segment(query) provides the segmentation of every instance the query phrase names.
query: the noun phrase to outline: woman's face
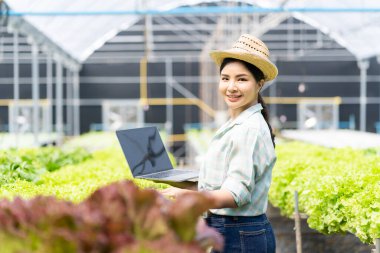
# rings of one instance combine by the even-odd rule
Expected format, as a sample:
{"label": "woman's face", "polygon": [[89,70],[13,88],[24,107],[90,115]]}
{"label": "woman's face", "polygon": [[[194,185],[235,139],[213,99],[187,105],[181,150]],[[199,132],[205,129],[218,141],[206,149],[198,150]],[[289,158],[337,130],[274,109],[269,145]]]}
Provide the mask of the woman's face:
{"label": "woman's face", "polygon": [[219,86],[219,90],[230,111],[232,119],[237,116],[243,111],[258,102],[258,93],[264,82],[262,79],[258,84],[251,72],[245,67],[243,63],[237,61],[228,63],[221,71]]}

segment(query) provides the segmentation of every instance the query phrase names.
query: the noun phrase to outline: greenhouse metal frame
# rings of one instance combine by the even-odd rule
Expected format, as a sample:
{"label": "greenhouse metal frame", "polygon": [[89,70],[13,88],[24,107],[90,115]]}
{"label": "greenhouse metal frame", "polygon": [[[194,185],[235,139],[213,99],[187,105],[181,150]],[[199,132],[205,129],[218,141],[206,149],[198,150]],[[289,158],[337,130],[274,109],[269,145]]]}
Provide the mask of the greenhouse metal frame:
{"label": "greenhouse metal frame", "polygon": [[[166,65],[167,73],[165,78],[168,85],[166,95],[166,100],[161,103],[167,106],[166,121],[172,122],[173,89],[180,90],[182,95],[196,105],[203,111],[219,109],[220,103],[209,105],[215,98],[211,97],[207,98],[207,84],[215,83],[216,70],[212,66],[208,54],[209,50],[228,47],[238,35],[245,32],[253,34],[263,39],[272,50],[272,61],[356,61],[361,75],[356,79],[347,82],[360,82],[360,94],[356,97],[342,98],[342,103],[360,104],[360,130],[366,130],[366,104],[380,104],[379,97],[367,97],[367,81],[379,83],[379,75],[367,76],[370,59],[376,57],[379,62],[380,46],[377,42],[380,35],[380,4],[375,1],[330,1],[321,7],[320,1],[303,1],[298,0],[248,1],[164,1],[158,8],[153,1],[127,1],[113,0],[105,2],[98,0],[89,2],[83,0],[70,3],[62,0],[52,2],[47,0],[30,1],[4,0],[2,4],[2,24],[1,50],[2,56],[0,63],[13,64],[13,104],[16,114],[20,98],[20,82],[32,84],[33,124],[33,133],[38,144],[38,122],[40,102],[40,82],[46,83],[46,97],[51,111],[54,103],[56,131],[59,135],[78,135],[80,131],[80,120],[79,107],[84,104],[101,103],[100,101],[81,99],[79,93],[81,69],[84,63],[121,62],[132,62],[140,64],[140,73],[136,74],[141,86],[140,97],[143,104],[148,102],[144,93],[148,77],[143,77],[148,62],[161,62]],[[184,87],[182,83],[174,80],[187,78],[183,76],[172,77],[170,69],[173,62],[199,61],[204,71],[199,78],[201,85],[201,99]],[[19,77],[19,64],[31,64],[31,77]],[[72,125],[73,129],[65,129],[63,119],[63,106],[67,106],[66,115],[67,125]],[[276,97],[275,81],[269,85],[270,97]],[[46,67],[46,77],[39,76],[39,67],[42,62]],[[287,82],[297,77],[279,75],[279,80]],[[316,76],[313,81],[322,82],[332,81],[322,76]],[[50,126],[44,127],[53,131],[53,119],[50,118],[44,123]],[[336,81],[345,80],[343,76],[336,75]],[[66,98],[64,98],[63,83],[66,83]],[[9,83],[9,79],[3,79],[2,83]],[[52,95],[54,84],[56,94]],[[53,73],[53,63],[55,67],[55,77]],[[167,131],[172,133],[169,125]]]}

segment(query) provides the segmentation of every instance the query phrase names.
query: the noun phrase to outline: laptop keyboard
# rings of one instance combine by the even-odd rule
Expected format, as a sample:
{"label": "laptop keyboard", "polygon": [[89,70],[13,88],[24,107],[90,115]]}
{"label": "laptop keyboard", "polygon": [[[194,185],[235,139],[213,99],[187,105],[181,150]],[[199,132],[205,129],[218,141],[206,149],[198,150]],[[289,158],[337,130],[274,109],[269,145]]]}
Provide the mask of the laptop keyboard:
{"label": "laptop keyboard", "polygon": [[163,171],[162,172],[151,175],[149,175],[149,178],[165,178],[171,176],[181,175],[183,174],[192,173],[188,171],[177,170],[173,169],[175,170]]}

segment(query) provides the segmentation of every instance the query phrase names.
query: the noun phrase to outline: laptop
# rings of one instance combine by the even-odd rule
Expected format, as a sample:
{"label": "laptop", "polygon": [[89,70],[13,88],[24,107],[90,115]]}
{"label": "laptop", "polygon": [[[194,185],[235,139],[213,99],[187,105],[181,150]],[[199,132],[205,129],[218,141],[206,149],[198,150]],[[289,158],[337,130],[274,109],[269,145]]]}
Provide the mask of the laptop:
{"label": "laptop", "polygon": [[116,134],[123,152],[134,178],[140,178],[163,182],[184,182],[186,181],[197,182],[199,170],[185,169],[174,169],[170,161],[166,150],[159,133],[157,127],[144,127],[140,128],[135,128],[123,130],[117,130]]}

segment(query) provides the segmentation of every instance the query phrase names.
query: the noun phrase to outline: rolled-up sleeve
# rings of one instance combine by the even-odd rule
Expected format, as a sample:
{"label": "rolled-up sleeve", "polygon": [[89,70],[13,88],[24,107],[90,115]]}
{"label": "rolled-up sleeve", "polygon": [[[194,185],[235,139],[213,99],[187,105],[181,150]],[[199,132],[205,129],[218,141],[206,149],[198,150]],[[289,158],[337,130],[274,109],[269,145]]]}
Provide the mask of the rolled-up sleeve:
{"label": "rolled-up sleeve", "polygon": [[227,159],[228,167],[226,178],[221,187],[223,189],[230,191],[238,207],[240,207],[252,201],[252,192],[255,182],[255,177],[253,153],[258,139],[258,129],[242,126],[235,129],[236,131],[235,136],[231,143],[229,155]]}

